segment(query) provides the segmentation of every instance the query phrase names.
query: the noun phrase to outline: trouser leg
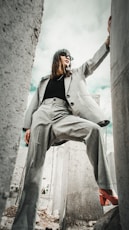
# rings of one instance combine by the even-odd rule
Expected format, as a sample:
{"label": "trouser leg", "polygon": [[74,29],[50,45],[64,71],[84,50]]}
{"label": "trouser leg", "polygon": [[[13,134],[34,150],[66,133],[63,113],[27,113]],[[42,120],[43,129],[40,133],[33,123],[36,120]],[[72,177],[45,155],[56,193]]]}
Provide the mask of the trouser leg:
{"label": "trouser leg", "polygon": [[101,128],[97,125],[93,126],[91,131],[89,133],[84,140],[85,144],[86,142],[87,149],[87,153],[93,167],[95,178],[98,184],[99,188],[108,189],[112,189],[112,182],[110,173],[109,169],[106,155],[105,150],[103,138],[102,132]]}
{"label": "trouser leg", "polygon": [[12,230],[31,230],[35,229],[35,223],[36,213],[39,196],[40,188],[42,173],[43,165],[45,157],[45,154],[50,145],[50,137],[51,129],[50,125],[39,125],[35,124],[32,126],[31,133],[31,138],[29,146],[28,155],[26,165],[26,171],[25,176],[24,185],[19,205],[16,217],[15,218],[13,225]]}
{"label": "trouser leg", "polygon": [[55,135],[62,139],[66,139],[71,140],[80,141],[85,143],[87,148],[87,153],[91,163],[93,166],[94,173],[96,181],[97,182],[99,187],[102,188],[107,189],[111,189],[112,187],[112,183],[107,161],[104,146],[102,132],[101,128],[96,124],[87,120],[71,115],[64,117],[61,121],[59,121],[53,125],[54,129]]}

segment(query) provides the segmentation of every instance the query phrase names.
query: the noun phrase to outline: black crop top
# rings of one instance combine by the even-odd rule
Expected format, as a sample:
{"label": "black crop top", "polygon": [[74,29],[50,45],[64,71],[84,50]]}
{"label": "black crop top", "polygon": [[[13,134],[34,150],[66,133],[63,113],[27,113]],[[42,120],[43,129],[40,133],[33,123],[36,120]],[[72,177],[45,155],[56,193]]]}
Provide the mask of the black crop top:
{"label": "black crop top", "polygon": [[56,97],[61,99],[66,100],[65,93],[64,80],[64,76],[62,76],[59,78],[50,79],[47,85],[44,96],[43,100],[50,98]]}

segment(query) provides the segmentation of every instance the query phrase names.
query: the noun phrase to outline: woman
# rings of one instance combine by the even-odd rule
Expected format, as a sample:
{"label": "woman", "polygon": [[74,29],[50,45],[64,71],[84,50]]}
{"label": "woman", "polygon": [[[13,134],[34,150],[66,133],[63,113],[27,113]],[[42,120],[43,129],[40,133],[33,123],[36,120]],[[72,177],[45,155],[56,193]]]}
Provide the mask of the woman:
{"label": "woman", "polygon": [[[36,211],[40,188],[41,175],[46,152],[51,145],[58,144],[68,140],[72,140],[84,142],[87,148],[87,153],[93,167],[95,178],[98,184],[100,193],[100,201],[101,205],[106,205],[110,202],[116,206],[118,203],[118,198],[113,193],[112,183],[105,155],[105,151],[103,145],[103,139],[101,131],[101,126],[106,126],[109,122],[104,115],[97,104],[89,95],[86,90],[86,78],[97,68],[107,55],[109,52],[109,44],[110,42],[109,37],[106,41],[95,54],[92,59],[88,60],[81,66],[75,69],[71,69],[71,64],[72,58],[69,51],[65,49],[60,50],[55,53],[52,64],[51,75],[42,78],[34,97],[28,109],[25,117],[24,130],[26,131],[25,136],[25,142],[29,145],[24,186],[18,210],[13,226],[12,230],[21,229],[34,229]],[[110,19],[107,25],[109,25],[108,29],[110,33]]]}

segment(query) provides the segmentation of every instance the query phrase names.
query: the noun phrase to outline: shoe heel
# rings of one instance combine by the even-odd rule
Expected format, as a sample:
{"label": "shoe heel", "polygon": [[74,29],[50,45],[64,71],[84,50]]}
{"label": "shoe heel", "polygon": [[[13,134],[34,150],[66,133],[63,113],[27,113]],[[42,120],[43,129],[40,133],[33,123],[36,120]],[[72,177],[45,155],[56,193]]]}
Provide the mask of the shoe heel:
{"label": "shoe heel", "polygon": [[102,196],[104,195],[99,195],[100,201],[100,203],[103,207],[105,204],[106,200],[107,199]]}
{"label": "shoe heel", "polygon": [[99,197],[100,198],[100,202],[101,206],[106,206],[110,205],[110,203],[104,196],[100,194]]}

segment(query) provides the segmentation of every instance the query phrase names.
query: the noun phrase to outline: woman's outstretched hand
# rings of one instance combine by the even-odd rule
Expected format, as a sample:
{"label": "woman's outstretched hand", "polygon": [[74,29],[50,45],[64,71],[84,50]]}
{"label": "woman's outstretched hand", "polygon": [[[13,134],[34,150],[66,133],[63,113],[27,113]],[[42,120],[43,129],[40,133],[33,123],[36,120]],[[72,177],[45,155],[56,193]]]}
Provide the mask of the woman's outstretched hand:
{"label": "woman's outstretched hand", "polygon": [[111,25],[111,21],[112,17],[110,16],[108,20],[108,25],[107,30],[109,34],[109,35],[106,40],[105,43],[108,49],[110,46],[110,33]]}

